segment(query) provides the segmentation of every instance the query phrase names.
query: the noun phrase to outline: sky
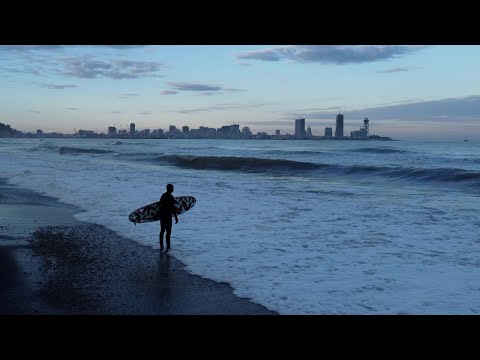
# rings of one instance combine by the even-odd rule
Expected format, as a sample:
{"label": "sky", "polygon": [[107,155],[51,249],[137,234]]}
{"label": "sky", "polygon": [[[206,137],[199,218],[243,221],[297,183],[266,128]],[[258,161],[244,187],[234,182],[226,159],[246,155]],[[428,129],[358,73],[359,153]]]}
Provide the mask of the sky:
{"label": "sky", "polygon": [[340,111],[344,116],[344,135],[361,128],[364,118],[369,118],[370,134],[408,140],[480,140],[480,46],[474,45],[251,45],[0,45],[0,122],[24,132],[34,131],[73,133],[81,129],[106,133],[109,125],[126,130],[133,121],[138,129],[168,129],[169,125],[188,126],[194,129],[203,126],[218,128],[224,125],[239,124],[241,129],[246,126],[254,132],[293,134],[295,119],[305,118],[314,135],[323,135],[326,127],[335,128],[335,117]]}

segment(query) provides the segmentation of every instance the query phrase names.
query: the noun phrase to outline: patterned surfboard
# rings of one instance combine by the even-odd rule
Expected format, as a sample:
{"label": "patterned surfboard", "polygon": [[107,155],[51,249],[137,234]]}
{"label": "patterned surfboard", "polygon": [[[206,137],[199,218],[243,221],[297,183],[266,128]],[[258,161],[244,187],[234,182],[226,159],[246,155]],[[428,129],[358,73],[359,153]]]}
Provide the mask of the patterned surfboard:
{"label": "patterned surfboard", "polygon": [[[129,220],[134,223],[141,223],[157,221],[159,220],[160,206],[159,202],[155,202],[144,206],[140,208],[133,211],[129,216]],[[195,197],[191,196],[180,196],[175,198],[175,207],[178,216],[191,209],[195,205],[196,201]]]}

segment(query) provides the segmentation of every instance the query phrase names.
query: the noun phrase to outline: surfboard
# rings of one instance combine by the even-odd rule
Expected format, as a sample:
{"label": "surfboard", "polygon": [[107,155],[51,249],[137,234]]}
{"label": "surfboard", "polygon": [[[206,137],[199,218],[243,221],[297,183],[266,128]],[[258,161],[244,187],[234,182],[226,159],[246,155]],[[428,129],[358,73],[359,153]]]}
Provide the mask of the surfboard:
{"label": "surfboard", "polygon": [[[143,206],[133,211],[129,216],[129,220],[135,224],[137,223],[141,223],[157,221],[160,219],[160,209],[161,207],[159,201]],[[182,214],[189,210],[195,205],[196,201],[195,197],[191,196],[180,196],[175,198],[175,206],[177,215]]]}

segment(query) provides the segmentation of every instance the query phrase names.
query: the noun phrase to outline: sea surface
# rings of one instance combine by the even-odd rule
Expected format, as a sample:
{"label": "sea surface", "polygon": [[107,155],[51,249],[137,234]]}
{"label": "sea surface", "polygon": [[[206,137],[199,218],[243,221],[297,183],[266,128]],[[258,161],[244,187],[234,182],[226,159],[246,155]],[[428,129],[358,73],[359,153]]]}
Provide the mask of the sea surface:
{"label": "sea surface", "polygon": [[159,199],[167,183],[175,184],[174,196],[189,195],[196,197],[197,203],[191,210],[179,216],[179,223],[172,226],[172,255],[183,262],[191,273],[232,285],[235,293],[284,314],[480,314],[480,142],[354,141],[323,141],[128,139],[9,139],[0,139],[0,176],[9,182],[57,198],[62,202],[78,206],[84,211],[75,215],[78,220],[102,225],[136,242],[158,249],[159,222],[133,225],[127,217],[135,209]]}

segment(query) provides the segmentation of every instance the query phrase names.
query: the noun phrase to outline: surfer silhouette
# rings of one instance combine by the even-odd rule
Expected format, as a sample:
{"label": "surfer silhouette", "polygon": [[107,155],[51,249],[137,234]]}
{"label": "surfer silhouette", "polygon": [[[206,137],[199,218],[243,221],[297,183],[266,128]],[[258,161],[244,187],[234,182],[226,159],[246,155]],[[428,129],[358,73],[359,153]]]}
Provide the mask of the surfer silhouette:
{"label": "surfer silhouette", "polygon": [[160,201],[160,233],[159,237],[160,247],[160,251],[163,251],[163,239],[165,231],[166,233],[166,252],[170,251],[170,238],[172,227],[172,214],[174,215],[176,223],[178,222],[175,205],[175,199],[172,194],[174,190],[174,186],[171,184],[166,184],[166,192],[161,196]]}

